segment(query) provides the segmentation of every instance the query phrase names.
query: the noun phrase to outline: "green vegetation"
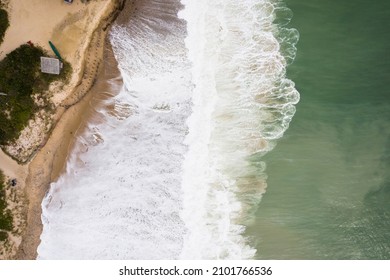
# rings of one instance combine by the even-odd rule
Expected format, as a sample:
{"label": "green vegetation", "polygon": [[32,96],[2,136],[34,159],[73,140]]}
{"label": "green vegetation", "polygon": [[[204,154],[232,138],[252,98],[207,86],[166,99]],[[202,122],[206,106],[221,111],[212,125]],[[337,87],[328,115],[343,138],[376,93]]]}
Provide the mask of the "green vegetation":
{"label": "green vegetation", "polygon": [[4,241],[8,236],[6,232],[7,231],[11,231],[13,227],[12,224],[12,216],[9,210],[5,208],[8,206],[7,205],[5,189],[5,178],[2,172],[0,170],[0,241]]}
{"label": "green vegetation", "polygon": [[0,44],[2,43],[7,29],[9,26],[9,22],[8,15],[7,11],[1,8],[0,9]]}
{"label": "green vegetation", "polygon": [[20,132],[27,124],[35,112],[39,110],[32,97],[32,93],[40,93],[46,91],[53,80],[66,80],[71,71],[70,63],[64,62],[64,67],[60,75],[51,75],[40,72],[40,56],[48,56],[43,49],[39,47],[35,47],[24,44],[7,55],[4,60],[0,62],[0,92],[5,94],[0,95],[0,146],[8,142],[14,140],[19,136]]}
{"label": "green vegetation", "polygon": [[4,241],[8,238],[8,234],[5,232],[1,232],[0,230],[0,241]]}

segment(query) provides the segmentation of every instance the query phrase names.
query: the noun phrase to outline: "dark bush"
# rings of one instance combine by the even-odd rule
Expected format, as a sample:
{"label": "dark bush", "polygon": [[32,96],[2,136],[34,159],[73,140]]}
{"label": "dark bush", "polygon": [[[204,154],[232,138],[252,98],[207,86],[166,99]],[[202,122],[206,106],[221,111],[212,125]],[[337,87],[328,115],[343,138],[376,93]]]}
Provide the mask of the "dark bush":
{"label": "dark bush", "polygon": [[7,29],[9,27],[9,23],[8,14],[6,10],[0,8],[0,44],[2,43]]}
{"label": "dark bush", "polygon": [[0,92],[7,95],[0,95],[0,145],[3,145],[10,141],[14,140],[19,136],[20,132],[27,124],[34,114],[38,109],[33,100],[31,95],[35,92],[45,92],[52,81],[60,79],[65,80],[71,71],[70,63],[64,62],[65,67],[60,75],[51,75],[40,72],[40,56],[46,56],[45,51],[39,47],[34,47],[27,44],[24,44],[7,55],[4,60],[0,62]]}
{"label": "dark bush", "polygon": [[0,170],[0,232],[3,231],[11,231],[12,229],[12,216],[9,210],[7,208],[6,210],[7,204],[5,190],[5,179],[3,174]]}

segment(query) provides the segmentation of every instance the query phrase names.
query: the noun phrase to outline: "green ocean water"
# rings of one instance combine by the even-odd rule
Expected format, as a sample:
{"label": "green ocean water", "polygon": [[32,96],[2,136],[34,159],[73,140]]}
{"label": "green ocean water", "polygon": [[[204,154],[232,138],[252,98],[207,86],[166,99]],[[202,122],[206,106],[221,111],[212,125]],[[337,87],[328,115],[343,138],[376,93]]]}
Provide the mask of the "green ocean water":
{"label": "green ocean water", "polygon": [[294,16],[289,26],[298,29],[300,35],[296,60],[288,69],[288,77],[294,81],[301,95],[301,100],[289,128],[274,150],[261,159],[267,163],[268,187],[256,213],[255,222],[247,228],[247,235],[257,249],[257,259],[390,259],[390,24],[390,1],[384,0],[365,1],[361,0],[285,0],[286,4],[293,12]]}

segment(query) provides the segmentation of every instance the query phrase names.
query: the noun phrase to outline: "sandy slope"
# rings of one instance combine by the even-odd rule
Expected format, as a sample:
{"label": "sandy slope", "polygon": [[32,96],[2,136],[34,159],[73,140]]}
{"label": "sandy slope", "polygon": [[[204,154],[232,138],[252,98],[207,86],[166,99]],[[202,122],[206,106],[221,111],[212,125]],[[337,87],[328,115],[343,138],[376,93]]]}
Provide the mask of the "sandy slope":
{"label": "sandy slope", "polygon": [[[18,251],[16,257],[24,259],[35,259],[42,224],[40,219],[41,211],[40,207],[42,199],[55,173],[62,169],[67,153],[68,146],[71,142],[71,135],[79,126],[80,117],[87,101],[78,102],[85,96],[93,84],[102,60],[106,28],[122,0],[98,0],[90,1],[88,5],[82,4],[80,0],[75,0],[73,4],[69,5],[60,0],[11,0],[8,6],[8,10],[10,18],[10,26],[0,47],[0,59],[20,45],[29,41],[44,48],[54,55],[48,44],[49,40],[53,42],[63,57],[72,64],[73,72],[70,83],[66,86],[52,89],[53,95],[53,101],[57,108],[54,120],[55,127],[49,137],[45,137],[39,150],[32,161],[23,166],[19,165],[1,151],[0,156],[0,167],[7,176],[17,178],[21,183],[19,187],[23,187],[28,201],[26,208],[26,228],[22,229],[20,248],[14,248],[12,252]],[[15,258],[12,254],[5,258]]]}

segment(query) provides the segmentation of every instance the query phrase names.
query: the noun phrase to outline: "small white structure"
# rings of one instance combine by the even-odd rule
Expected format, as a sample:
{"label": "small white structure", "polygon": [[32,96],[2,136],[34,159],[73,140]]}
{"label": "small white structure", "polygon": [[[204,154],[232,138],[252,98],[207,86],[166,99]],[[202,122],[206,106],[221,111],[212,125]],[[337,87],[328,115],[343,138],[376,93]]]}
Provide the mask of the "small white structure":
{"label": "small white structure", "polygon": [[41,58],[41,72],[43,73],[54,74],[59,75],[63,65],[60,61],[60,60],[56,58],[42,57]]}

